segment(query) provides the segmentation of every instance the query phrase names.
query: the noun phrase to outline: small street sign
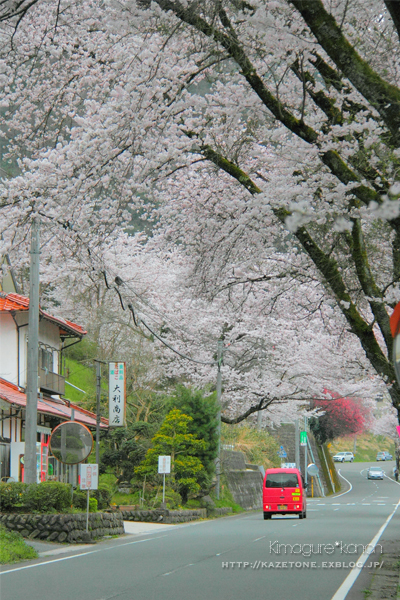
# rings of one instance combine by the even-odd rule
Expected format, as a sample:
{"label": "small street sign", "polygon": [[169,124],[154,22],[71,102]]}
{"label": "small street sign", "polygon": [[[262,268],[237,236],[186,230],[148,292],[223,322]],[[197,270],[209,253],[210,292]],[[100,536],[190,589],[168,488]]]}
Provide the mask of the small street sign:
{"label": "small street sign", "polygon": [[296,468],[296,463],[281,463],[281,468]]}
{"label": "small street sign", "polygon": [[80,489],[83,490],[98,489],[98,464],[80,464]]}
{"label": "small street sign", "polygon": [[161,454],[158,458],[158,473],[163,474],[169,474],[171,471],[171,456],[161,456]]}
{"label": "small street sign", "polygon": [[300,445],[302,446],[306,446],[307,444],[307,432],[305,431],[301,431],[300,434]]}

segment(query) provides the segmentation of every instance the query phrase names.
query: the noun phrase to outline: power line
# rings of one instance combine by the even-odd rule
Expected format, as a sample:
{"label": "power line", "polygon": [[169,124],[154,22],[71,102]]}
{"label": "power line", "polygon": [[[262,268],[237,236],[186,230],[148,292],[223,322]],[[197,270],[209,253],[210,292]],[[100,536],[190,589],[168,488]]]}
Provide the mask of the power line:
{"label": "power line", "polygon": [[[183,359],[188,360],[194,363],[199,364],[213,366],[219,363],[216,361],[201,361],[192,358],[184,354],[177,350],[162,338],[141,318],[140,319],[136,317],[132,304],[131,303],[127,305],[131,312],[134,322],[137,327],[141,324],[148,329],[154,337],[156,337],[161,343]],[[88,244],[82,238],[69,222],[63,223],[53,217],[41,214],[61,226],[66,230],[76,234],[81,244],[85,246],[88,252],[90,261],[93,266],[93,254],[104,266],[104,260],[95,251],[91,250]],[[138,293],[128,284],[117,275],[115,275],[114,280],[117,286],[125,286],[142,302],[152,310],[167,320],[171,318],[162,313],[155,307],[153,306]],[[104,268],[99,272],[103,275],[107,289],[114,289],[118,296],[120,302],[121,308],[125,311],[123,299],[118,287],[109,285],[107,278],[107,271],[111,274],[112,272],[110,268]]]}

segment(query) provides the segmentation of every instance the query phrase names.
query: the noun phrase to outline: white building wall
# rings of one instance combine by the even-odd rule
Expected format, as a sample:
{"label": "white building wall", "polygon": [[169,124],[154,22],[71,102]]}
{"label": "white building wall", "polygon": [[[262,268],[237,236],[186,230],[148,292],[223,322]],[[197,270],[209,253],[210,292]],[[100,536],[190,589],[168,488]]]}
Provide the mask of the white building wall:
{"label": "white building wall", "polygon": [[16,325],[11,315],[7,313],[0,313],[0,377],[18,386],[18,341]]}
{"label": "white building wall", "polygon": [[[60,350],[61,346],[61,342],[59,332],[59,326],[51,323],[45,320],[41,319],[39,323],[39,342],[56,350]],[[20,331],[20,386],[26,387],[27,383],[27,357],[28,335],[28,327],[23,327]],[[53,372],[58,373],[59,352],[53,352]]]}

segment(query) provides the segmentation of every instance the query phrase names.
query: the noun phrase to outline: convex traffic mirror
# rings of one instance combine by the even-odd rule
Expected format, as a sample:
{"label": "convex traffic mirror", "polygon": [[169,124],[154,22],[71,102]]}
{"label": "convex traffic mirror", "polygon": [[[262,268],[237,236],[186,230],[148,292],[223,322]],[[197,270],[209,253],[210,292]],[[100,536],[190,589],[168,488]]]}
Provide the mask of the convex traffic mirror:
{"label": "convex traffic mirror", "polygon": [[61,424],[54,429],[50,438],[50,450],[54,457],[59,461],[66,464],[77,464],[83,462],[91,453],[93,445],[93,437],[89,429],[85,426],[74,421],[69,421]]}

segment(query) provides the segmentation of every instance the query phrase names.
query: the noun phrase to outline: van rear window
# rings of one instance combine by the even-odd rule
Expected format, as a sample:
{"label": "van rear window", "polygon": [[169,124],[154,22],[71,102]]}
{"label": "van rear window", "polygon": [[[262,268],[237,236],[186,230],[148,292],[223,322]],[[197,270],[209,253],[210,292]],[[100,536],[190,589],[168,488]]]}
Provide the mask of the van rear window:
{"label": "van rear window", "polygon": [[299,486],[297,474],[295,473],[274,473],[272,474],[268,474],[266,479],[265,488],[276,488],[297,487]]}

